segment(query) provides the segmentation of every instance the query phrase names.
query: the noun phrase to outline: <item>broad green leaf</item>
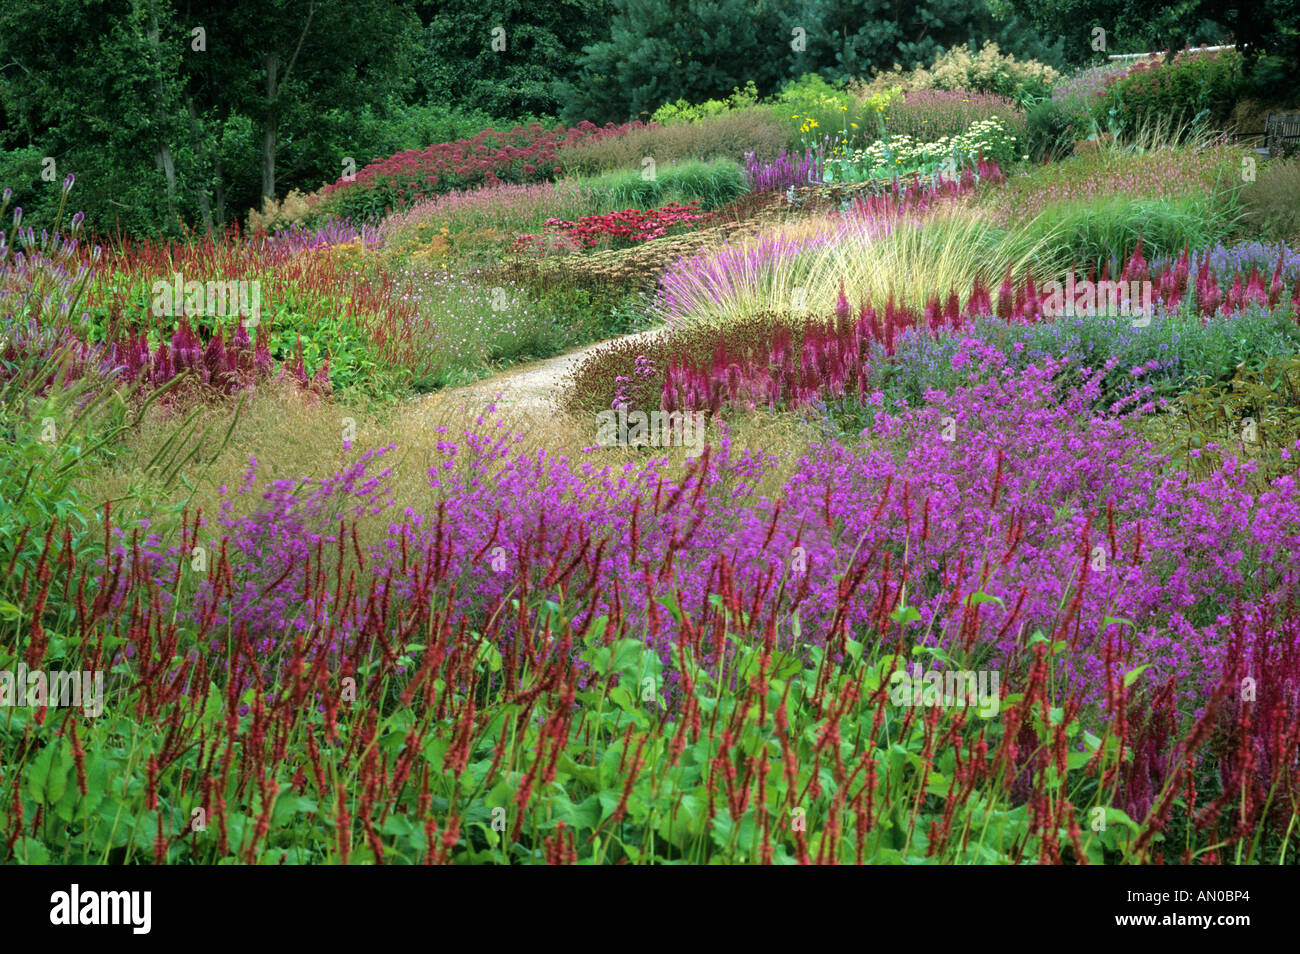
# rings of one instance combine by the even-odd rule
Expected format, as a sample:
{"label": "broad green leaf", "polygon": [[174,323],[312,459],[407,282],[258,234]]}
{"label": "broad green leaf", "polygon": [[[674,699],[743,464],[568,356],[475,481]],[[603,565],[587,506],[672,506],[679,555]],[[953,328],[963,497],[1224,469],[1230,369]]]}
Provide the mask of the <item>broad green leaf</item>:
{"label": "broad green leaf", "polygon": [[1143,664],[1125,674],[1123,681],[1125,687],[1131,687],[1145,670],[1149,668],[1149,664]]}

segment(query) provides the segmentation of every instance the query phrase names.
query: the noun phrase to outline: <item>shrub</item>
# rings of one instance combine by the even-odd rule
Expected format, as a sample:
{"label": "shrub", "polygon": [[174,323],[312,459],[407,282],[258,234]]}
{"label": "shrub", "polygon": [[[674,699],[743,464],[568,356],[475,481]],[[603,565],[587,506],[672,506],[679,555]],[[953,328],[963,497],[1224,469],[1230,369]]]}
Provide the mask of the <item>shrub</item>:
{"label": "shrub", "polygon": [[1155,58],[1138,61],[1108,87],[1103,95],[1093,101],[1091,116],[1103,130],[1113,127],[1119,134],[1130,132],[1144,124],[1159,121],[1185,122],[1204,117],[1210,124],[1226,121],[1242,90],[1241,56],[1234,49],[1212,53],[1181,52],[1168,59]]}
{"label": "shrub", "polygon": [[471,139],[482,130],[489,128],[501,129],[538,122],[551,129],[558,123],[550,116],[510,113],[508,119],[503,116],[493,116],[484,110],[449,104],[433,98],[408,104],[395,97],[382,111],[367,105],[354,121],[357,126],[354,139],[358,151],[367,161],[409,150],[421,150],[434,143],[445,143]]}
{"label": "shrub", "polygon": [[247,220],[247,228],[250,233],[265,232],[272,233],[293,227],[304,227],[311,217],[313,203],[318,196],[304,194],[294,188],[283,199],[278,201],[270,197],[264,197],[261,212],[250,209]]}
{"label": "shrub", "polygon": [[668,125],[688,123],[720,115],[732,110],[742,110],[758,106],[758,91],[752,80],[743,87],[735,87],[732,94],[724,100],[710,100],[694,105],[683,99],[662,106],[651,115],[651,122],[661,125]]}
{"label": "shrub", "polygon": [[1030,107],[1026,114],[1026,148],[1028,154],[1034,162],[1052,162],[1060,159],[1071,153],[1074,143],[1085,136],[1088,128],[1086,113],[1082,117],[1073,115],[1051,99],[1044,99]]}
{"label": "shrub", "polygon": [[869,81],[856,83],[853,90],[860,96],[874,94],[893,87],[900,87],[905,91],[936,89],[949,90],[971,90],[1005,96],[1023,106],[1049,93],[1059,74],[1053,68],[1034,60],[1020,61],[1001,53],[996,43],[988,41],[973,55],[967,46],[954,47],[938,55],[931,67],[905,72],[896,64],[892,71],[876,73]]}

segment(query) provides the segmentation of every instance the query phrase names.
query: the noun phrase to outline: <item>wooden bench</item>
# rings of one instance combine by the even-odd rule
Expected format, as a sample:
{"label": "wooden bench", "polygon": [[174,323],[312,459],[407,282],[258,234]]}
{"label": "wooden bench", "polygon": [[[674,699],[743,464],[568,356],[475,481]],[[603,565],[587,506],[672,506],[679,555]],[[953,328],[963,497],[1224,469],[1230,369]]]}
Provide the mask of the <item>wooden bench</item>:
{"label": "wooden bench", "polygon": [[1300,151],[1300,113],[1271,114],[1267,117],[1264,134],[1263,152],[1271,158],[1289,155]]}

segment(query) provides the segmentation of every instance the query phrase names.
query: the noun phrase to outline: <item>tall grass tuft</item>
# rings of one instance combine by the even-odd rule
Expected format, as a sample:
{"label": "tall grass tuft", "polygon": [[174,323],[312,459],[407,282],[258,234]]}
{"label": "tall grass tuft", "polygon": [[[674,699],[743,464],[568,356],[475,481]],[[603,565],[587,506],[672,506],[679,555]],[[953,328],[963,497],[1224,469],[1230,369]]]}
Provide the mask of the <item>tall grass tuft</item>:
{"label": "tall grass tuft", "polygon": [[664,317],[677,324],[724,324],[763,312],[788,312],[796,316],[834,313],[841,292],[854,304],[870,301],[881,307],[891,299],[900,306],[921,308],[938,289],[969,288],[977,278],[991,283],[1009,268],[1015,273],[1051,271],[1066,265],[1054,255],[1054,234],[1047,228],[1034,234],[1000,229],[968,210],[946,209],[924,223],[913,218],[891,221],[834,217],[813,221],[801,229],[793,229],[680,261],[665,274],[655,306]]}
{"label": "tall grass tuft", "polygon": [[710,162],[693,160],[656,168],[653,175],[647,176],[639,169],[614,171],[569,183],[580,192],[589,213],[630,208],[648,209],[672,202],[685,204],[697,200],[704,211],[719,208],[747,192],[749,188],[744,170],[731,159],[716,159]]}
{"label": "tall grass tuft", "polygon": [[620,169],[641,171],[645,157],[650,157],[661,167],[668,163],[723,158],[741,162],[747,153],[754,152],[761,158],[772,158],[789,143],[789,123],[779,118],[771,107],[754,107],[734,110],[688,123],[663,126],[635,127],[624,133],[563,148],[559,151],[558,160],[568,175],[589,176]]}
{"label": "tall grass tuft", "polygon": [[1183,248],[1200,249],[1212,246],[1230,234],[1236,216],[1210,196],[1190,195],[1174,198],[1135,199],[1125,196],[1097,199],[1065,201],[1048,206],[1021,229],[1023,235],[1040,239],[1053,259],[1070,261],[1076,268],[1101,267],[1108,263],[1113,274],[1127,251],[1135,247],[1140,237],[1148,253],[1154,257],[1175,257]]}

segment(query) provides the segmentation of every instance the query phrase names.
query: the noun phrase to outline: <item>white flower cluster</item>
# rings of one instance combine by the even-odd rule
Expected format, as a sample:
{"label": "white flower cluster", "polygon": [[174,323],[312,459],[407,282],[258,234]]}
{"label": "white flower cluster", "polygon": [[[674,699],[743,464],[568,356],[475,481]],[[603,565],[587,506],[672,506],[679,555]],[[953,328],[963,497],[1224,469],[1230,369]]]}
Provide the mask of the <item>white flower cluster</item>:
{"label": "white flower cluster", "polygon": [[873,174],[888,172],[890,168],[901,170],[932,164],[941,164],[951,156],[959,165],[973,163],[981,154],[987,156],[1009,152],[1015,145],[1016,137],[1007,132],[1001,120],[996,115],[972,123],[962,134],[952,137],[946,136],[931,142],[919,142],[906,135],[889,136],[842,159],[828,160],[828,164],[843,163]]}

